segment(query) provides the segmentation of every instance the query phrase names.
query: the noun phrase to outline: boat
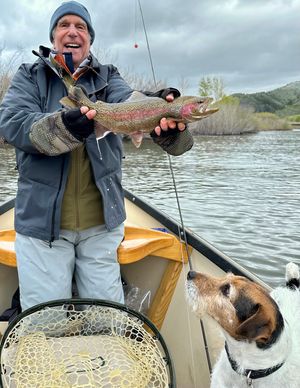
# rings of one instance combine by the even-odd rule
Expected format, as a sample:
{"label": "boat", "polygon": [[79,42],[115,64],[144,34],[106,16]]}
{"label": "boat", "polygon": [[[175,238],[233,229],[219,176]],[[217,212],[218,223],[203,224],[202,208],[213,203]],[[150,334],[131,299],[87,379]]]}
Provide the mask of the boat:
{"label": "boat", "polygon": [[[142,311],[158,330],[167,346],[172,362],[174,373],[174,383],[167,385],[171,387],[186,388],[209,388],[211,370],[221,349],[224,345],[224,341],[216,324],[204,316],[200,321],[190,310],[185,297],[185,279],[192,263],[194,270],[204,272],[214,276],[222,276],[228,272],[246,277],[267,287],[261,280],[202,238],[180,224],[169,216],[130,192],[125,190],[125,201],[127,217],[126,224],[125,239],[119,249],[119,259],[125,286],[141,295],[130,307],[141,311],[141,301],[145,302]],[[0,313],[10,307],[12,298],[18,286],[18,281],[14,249],[14,198],[0,206]],[[7,330],[8,322],[0,322],[0,331],[4,337]]]}

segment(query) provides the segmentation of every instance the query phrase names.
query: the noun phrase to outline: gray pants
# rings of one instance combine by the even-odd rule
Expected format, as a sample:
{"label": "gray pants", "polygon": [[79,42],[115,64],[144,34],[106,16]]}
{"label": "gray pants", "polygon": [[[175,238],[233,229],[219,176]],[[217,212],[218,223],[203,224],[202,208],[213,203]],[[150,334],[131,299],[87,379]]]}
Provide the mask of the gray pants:
{"label": "gray pants", "polygon": [[56,299],[71,298],[72,294],[72,280],[74,274],[78,291],[79,297],[84,298],[92,298],[109,300],[124,303],[124,298],[120,273],[120,268],[117,258],[117,249],[124,236],[124,225],[122,224],[110,232],[103,225],[76,232],[61,229],[59,240],[55,240],[50,247],[48,242],[22,235],[17,232],[15,247],[17,259],[22,311],[36,304]]}

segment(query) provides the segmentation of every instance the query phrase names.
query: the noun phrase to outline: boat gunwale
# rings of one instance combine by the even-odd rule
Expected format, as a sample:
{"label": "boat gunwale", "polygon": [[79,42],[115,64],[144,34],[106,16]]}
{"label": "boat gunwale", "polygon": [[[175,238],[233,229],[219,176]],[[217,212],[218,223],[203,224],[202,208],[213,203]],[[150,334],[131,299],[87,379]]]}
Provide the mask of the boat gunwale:
{"label": "boat gunwale", "polygon": [[0,205],[0,215],[2,215],[12,209],[15,205],[15,198],[12,198],[1,204]]}

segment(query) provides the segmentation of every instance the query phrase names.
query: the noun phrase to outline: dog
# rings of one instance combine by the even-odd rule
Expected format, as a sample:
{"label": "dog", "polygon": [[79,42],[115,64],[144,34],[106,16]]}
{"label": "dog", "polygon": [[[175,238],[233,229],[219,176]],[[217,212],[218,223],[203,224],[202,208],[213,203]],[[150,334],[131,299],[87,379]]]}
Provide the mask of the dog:
{"label": "dog", "polygon": [[251,281],[244,277],[228,274],[222,278],[217,278],[191,270],[187,275],[186,288],[187,300],[193,311],[200,317],[204,314],[208,314],[218,323],[224,335],[225,345],[213,370],[211,378],[211,388],[300,388],[300,295],[299,290],[300,280],[299,267],[292,262],[286,265],[286,286],[276,288],[270,292],[257,283]]}

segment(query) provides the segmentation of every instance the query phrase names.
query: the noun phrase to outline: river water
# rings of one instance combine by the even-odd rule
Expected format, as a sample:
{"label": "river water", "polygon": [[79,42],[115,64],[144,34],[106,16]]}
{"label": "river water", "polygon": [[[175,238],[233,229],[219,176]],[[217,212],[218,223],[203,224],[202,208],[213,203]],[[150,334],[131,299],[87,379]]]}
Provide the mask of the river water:
{"label": "river water", "polygon": [[[201,136],[196,138],[193,149],[182,156],[171,158],[184,224],[195,232],[242,265],[248,268],[269,284],[273,286],[282,284],[284,277],[284,267],[287,262],[292,261],[300,263],[300,236],[299,232],[300,216],[300,131],[275,131],[239,136]],[[125,153],[123,183],[125,187],[177,220],[179,215],[168,158],[151,140],[146,140],[138,150],[130,143],[125,143]],[[0,149],[0,203],[15,195],[17,176],[13,151],[9,149]]]}

